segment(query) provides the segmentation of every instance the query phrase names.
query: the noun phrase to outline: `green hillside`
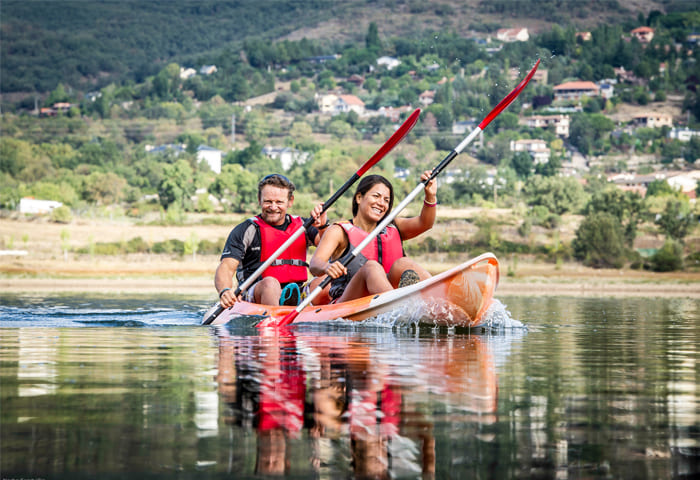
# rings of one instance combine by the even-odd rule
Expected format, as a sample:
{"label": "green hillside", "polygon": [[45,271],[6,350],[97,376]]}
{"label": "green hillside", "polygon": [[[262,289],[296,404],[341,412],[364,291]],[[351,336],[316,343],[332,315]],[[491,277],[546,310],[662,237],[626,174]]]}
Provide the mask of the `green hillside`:
{"label": "green hillside", "polygon": [[323,48],[332,49],[349,42],[363,41],[369,22],[378,22],[383,37],[411,37],[431,31],[450,31],[462,36],[484,34],[500,27],[525,26],[535,32],[548,29],[555,25],[591,28],[602,23],[638,22],[638,14],[645,18],[654,10],[663,13],[696,8],[688,0],[658,1],[654,0],[581,2],[570,0],[513,1],[509,0],[443,0],[435,3],[418,0],[307,0],[175,1],[151,0],[146,1],[4,0],[1,7],[1,49],[0,90],[6,98],[17,99],[35,92],[45,93],[54,89],[59,82],[83,93],[112,83],[141,82],[173,61],[181,65],[204,65],[237,55],[245,40],[316,39]]}

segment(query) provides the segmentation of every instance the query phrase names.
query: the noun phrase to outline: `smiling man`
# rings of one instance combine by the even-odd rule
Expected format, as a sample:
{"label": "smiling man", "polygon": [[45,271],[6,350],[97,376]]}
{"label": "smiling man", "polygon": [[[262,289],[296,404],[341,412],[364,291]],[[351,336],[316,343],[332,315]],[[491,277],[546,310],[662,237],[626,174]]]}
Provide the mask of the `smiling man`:
{"label": "smiling man", "polygon": [[265,176],[258,184],[258,197],[261,213],[237,225],[230,233],[221,256],[221,261],[215,273],[215,286],[219,294],[221,307],[227,308],[240,300],[271,305],[282,303],[297,305],[298,295],[286,296],[281,303],[280,298],[284,288],[286,294],[289,286],[297,285],[300,289],[307,280],[306,250],[308,245],[317,245],[320,238],[320,232],[328,226],[326,213],[321,214],[323,205],[319,204],[312,210],[311,215],[316,220],[306,231],[305,235],[300,236],[265,270],[260,279],[238,298],[234,295],[233,286],[234,273],[240,285],[291,236],[305,223],[305,219],[286,213],[293,206],[295,186],[287,177],[279,174]]}

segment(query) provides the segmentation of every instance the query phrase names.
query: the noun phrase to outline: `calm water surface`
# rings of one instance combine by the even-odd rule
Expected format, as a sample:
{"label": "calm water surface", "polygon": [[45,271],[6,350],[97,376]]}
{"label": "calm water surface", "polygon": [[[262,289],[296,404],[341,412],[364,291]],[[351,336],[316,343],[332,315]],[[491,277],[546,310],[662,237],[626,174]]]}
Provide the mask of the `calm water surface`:
{"label": "calm water surface", "polygon": [[183,297],[142,298],[28,297],[0,295],[0,477],[5,478],[261,478],[281,474],[289,478],[472,478],[641,479],[696,478],[700,473],[700,397],[698,371],[700,340],[700,300],[629,298],[498,297],[512,317],[528,327],[475,332],[394,326],[336,324],[322,327],[301,326],[275,335],[247,327],[205,327],[198,325],[209,300]]}

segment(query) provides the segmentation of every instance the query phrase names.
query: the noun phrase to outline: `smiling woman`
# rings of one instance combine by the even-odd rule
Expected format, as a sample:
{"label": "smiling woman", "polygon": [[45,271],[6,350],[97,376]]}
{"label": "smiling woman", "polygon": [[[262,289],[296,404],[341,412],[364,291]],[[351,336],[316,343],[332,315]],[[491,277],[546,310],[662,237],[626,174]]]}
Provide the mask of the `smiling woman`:
{"label": "smiling woman", "polygon": [[[408,218],[397,218],[389,225],[346,267],[342,262],[343,257],[361,243],[392,210],[394,197],[392,184],[384,177],[377,175],[369,175],[360,182],[353,198],[352,210],[353,220],[333,224],[324,235],[310,262],[310,270],[315,276],[327,275],[332,278],[330,296],[337,301],[345,301],[391,290],[402,282],[423,280],[431,277],[428,272],[404,254],[402,241],[413,238],[430,229],[434,225],[437,187],[434,179],[426,184],[424,204],[419,216]],[[424,172],[422,179],[428,179],[430,172]]]}

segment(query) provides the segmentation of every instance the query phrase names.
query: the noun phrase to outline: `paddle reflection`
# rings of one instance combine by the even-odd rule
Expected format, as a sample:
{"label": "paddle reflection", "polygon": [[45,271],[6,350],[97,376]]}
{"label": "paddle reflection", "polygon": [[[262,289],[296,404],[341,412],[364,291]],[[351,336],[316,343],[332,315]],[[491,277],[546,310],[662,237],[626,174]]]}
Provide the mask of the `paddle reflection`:
{"label": "paddle reflection", "polygon": [[233,336],[220,329],[217,384],[226,407],[223,420],[230,425],[256,432],[257,442],[255,473],[283,475],[290,472],[290,464],[298,464],[298,455],[291,453],[293,442],[300,441],[308,448],[309,466],[321,475],[350,471],[358,478],[385,478],[421,473],[429,479],[435,472],[434,412],[448,409],[463,420],[463,415],[480,425],[496,422],[497,386],[493,356],[479,337],[416,338],[414,342],[377,341],[377,337],[365,337],[355,332],[338,333],[269,332],[256,336]]}

